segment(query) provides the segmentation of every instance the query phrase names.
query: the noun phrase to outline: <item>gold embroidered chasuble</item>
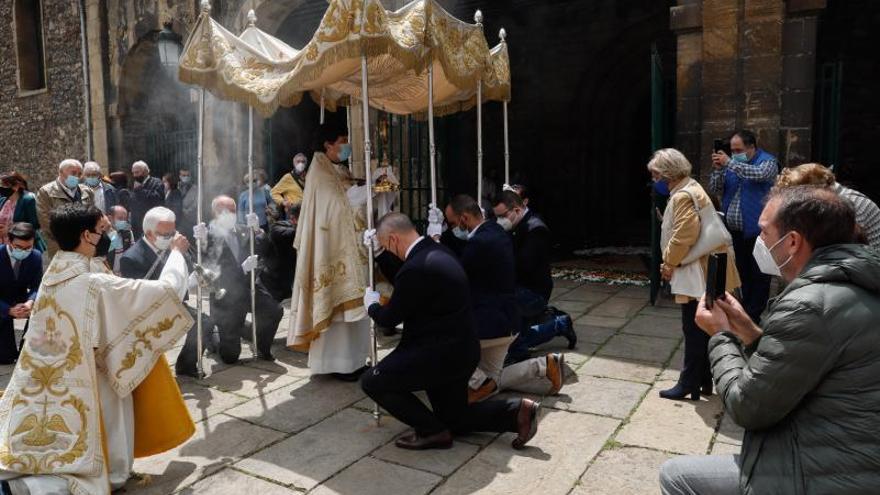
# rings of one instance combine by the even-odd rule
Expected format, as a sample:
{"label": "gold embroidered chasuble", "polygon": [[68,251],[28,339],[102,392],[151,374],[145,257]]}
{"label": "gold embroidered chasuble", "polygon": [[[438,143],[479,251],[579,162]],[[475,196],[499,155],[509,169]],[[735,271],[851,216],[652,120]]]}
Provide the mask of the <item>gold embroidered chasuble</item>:
{"label": "gold embroidered chasuble", "polygon": [[[150,375],[152,384],[170,379],[170,374],[154,373],[155,364],[168,367],[163,355],[191,326],[192,320],[174,289],[165,282],[129,280],[113,276],[102,264],[76,253],[61,251],[54,257],[43,279],[35,302],[25,343],[8,387],[0,400],[0,472],[40,475],[52,474],[62,476],[72,494],[105,494],[110,492],[105,451],[114,445],[102,446],[101,401],[98,395],[97,377],[100,372],[120,398],[128,396]],[[170,404],[158,398],[155,407]],[[181,425],[173,425],[179,435]]]}
{"label": "gold embroidered chasuble", "polygon": [[294,245],[297,251],[297,263],[292,295],[291,327],[288,336],[288,346],[296,350],[306,352],[313,341],[329,328],[331,321],[355,322],[367,317],[362,304],[363,291],[367,284],[367,253],[362,241],[365,220],[350,204],[346,194],[347,180],[324,153],[315,153],[308,172]]}

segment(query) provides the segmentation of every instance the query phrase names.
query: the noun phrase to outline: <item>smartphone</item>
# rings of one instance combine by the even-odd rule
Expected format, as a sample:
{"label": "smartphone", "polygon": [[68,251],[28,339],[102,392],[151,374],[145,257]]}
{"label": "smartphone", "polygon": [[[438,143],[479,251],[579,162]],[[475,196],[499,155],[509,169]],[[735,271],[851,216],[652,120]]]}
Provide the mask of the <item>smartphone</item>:
{"label": "smartphone", "polygon": [[714,139],[713,145],[713,149],[715,153],[717,153],[723,150],[724,146],[723,140],[721,139]]}
{"label": "smartphone", "polygon": [[726,281],[727,253],[714,253],[709,255],[706,282],[706,307],[712,309],[716,299],[725,298]]}

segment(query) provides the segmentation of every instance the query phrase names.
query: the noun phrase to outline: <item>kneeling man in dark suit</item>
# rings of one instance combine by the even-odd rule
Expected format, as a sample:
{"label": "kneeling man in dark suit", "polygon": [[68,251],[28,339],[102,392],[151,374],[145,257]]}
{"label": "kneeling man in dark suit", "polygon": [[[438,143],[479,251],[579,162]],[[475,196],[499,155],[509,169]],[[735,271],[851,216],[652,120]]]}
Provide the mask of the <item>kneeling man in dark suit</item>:
{"label": "kneeling man in dark suit", "polygon": [[[414,433],[396,440],[397,447],[414,450],[451,447],[453,435],[476,431],[513,432],[517,434],[511,445],[520,450],[536,433],[540,404],[528,399],[489,400],[468,405],[468,383],[480,358],[480,345],[476,333],[468,280],[460,263],[448,249],[419,235],[409,218],[399,213],[390,213],[381,219],[377,228],[378,243],[387,251],[403,261],[394,278],[394,293],[386,306],[379,304],[379,294],[367,288],[364,303],[371,318],[382,327],[393,328],[404,322],[402,337],[396,349],[361,377],[361,385],[366,394],[397,419],[413,427]],[[426,390],[433,412],[413,392]]]}

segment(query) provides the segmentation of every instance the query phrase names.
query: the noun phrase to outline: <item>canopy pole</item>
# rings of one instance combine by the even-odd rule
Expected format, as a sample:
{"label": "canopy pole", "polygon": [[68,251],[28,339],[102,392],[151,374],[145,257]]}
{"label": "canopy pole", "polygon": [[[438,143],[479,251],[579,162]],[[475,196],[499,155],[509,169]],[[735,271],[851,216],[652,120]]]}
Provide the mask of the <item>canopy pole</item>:
{"label": "canopy pole", "polygon": [[325,120],[325,88],[321,87],[320,109],[320,113],[319,122],[320,124],[324,124]]}
{"label": "canopy pole", "polygon": [[433,101],[433,61],[428,67],[428,127],[429,139],[430,161],[431,205],[435,208],[439,208],[437,201],[436,166],[436,152],[434,122]]}
{"label": "canopy pole", "polygon": [[[510,164],[509,141],[508,107],[508,99],[503,100],[503,119],[504,141],[505,180],[505,184],[510,184]],[[502,27],[499,32],[499,36],[502,44],[506,44],[506,30]]]}
{"label": "canopy pole", "polygon": [[[254,132],[254,108],[249,106],[248,137],[248,205],[249,215],[254,215],[254,183],[255,179],[254,174],[253,160],[254,156],[253,142]],[[251,331],[252,335],[251,346],[252,356],[256,359],[258,355],[256,313],[256,267],[250,271],[250,289],[251,311]],[[250,257],[255,255],[255,231],[251,228],[249,228]]]}
{"label": "canopy pole", "polygon": [[[198,128],[197,159],[197,199],[197,217],[196,221],[197,225],[201,225],[203,221],[203,172],[205,105],[205,88],[200,88],[199,95]],[[199,379],[203,379],[205,375],[203,361],[203,327],[202,316],[204,312],[203,290],[202,283],[197,283],[196,288],[197,309],[196,324],[197,337],[196,341],[197,363],[197,374]],[[202,251],[203,247],[201,237],[196,237],[196,265],[201,270],[202,262]]]}
{"label": "canopy pole", "polygon": [[[482,195],[483,159],[482,134],[482,77],[477,81],[476,96],[477,128],[477,196],[476,200],[478,205],[482,207]],[[480,10],[476,10],[474,18],[477,25],[482,29],[483,14]]]}
{"label": "canopy pole", "polygon": [[[361,73],[362,77],[361,84],[364,148],[365,179],[367,190],[366,213],[368,230],[374,229],[372,195],[373,188],[372,173],[370,164],[371,152],[371,144],[369,128],[369,112],[368,79],[367,61],[366,54],[361,55]],[[370,327],[371,349],[370,355],[371,366],[375,367],[378,362],[378,348],[375,322],[370,317]],[[374,255],[372,243],[367,245],[368,253],[368,273],[370,290],[375,290],[374,273]],[[373,415],[379,427],[381,420],[381,413],[378,403],[374,403]]]}

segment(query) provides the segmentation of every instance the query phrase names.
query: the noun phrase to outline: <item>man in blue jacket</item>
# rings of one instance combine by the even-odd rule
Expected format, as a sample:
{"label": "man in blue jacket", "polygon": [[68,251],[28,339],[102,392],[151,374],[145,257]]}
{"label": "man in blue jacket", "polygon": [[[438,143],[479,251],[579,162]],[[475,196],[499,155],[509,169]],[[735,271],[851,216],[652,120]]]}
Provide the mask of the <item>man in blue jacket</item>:
{"label": "man in blue jacket", "polygon": [[31,224],[23,222],[13,224],[7,235],[8,244],[0,244],[0,364],[11,364],[16,361],[19,351],[15,341],[13,319],[28,319],[42,278],[42,257],[40,251],[34,249],[35,231]]}
{"label": "man in blue jacket", "polygon": [[760,232],[758,219],[764,206],[764,201],[774,183],[779,170],[776,157],[757,147],[756,137],[750,130],[739,130],[730,137],[731,157],[721,150],[712,153],[714,171],[710,174],[709,191],[714,194],[720,194],[727,227],[732,236],[737,268],[742,282],[742,293],[745,309],[754,322],[758,322],[769,297],[770,277],[760,272],[753,255],[756,238]]}

